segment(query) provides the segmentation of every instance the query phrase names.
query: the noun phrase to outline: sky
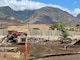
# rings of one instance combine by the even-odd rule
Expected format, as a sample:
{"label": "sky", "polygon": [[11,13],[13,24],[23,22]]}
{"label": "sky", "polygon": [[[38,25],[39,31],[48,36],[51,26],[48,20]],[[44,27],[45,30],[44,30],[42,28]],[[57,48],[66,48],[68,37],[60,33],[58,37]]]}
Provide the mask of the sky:
{"label": "sky", "polygon": [[48,6],[58,8],[64,11],[66,11],[75,16],[80,13],[80,0],[0,0],[0,7],[4,6],[8,6],[12,8],[14,10],[20,10],[29,9],[30,10],[39,9],[43,7]]}
{"label": "sky", "polygon": [[52,5],[56,4],[54,5],[60,5],[61,6],[69,9],[72,10],[76,8],[80,7],[80,0],[34,0],[32,1],[37,1],[42,2],[48,4],[54,4]]}

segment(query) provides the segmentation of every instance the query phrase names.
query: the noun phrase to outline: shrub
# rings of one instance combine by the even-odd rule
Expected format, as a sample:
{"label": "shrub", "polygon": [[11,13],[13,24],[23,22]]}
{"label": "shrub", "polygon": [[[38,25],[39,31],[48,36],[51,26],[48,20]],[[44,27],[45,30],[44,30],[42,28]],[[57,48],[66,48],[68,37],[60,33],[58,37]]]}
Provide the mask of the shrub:
{"label": "shrub", "polygon": [[18,52],[18,48],[14,48],[13,50],[14,52]]}
{"label": "shrub", "polygon": [[45,52],[49,52],[48,53],[52,50],[49,48],[45,48]]}

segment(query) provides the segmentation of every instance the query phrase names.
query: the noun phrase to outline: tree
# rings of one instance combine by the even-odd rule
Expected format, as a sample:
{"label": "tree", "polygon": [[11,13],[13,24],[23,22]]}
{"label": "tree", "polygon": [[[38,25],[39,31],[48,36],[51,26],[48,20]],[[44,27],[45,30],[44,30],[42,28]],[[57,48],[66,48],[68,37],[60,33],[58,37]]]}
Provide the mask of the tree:
{"label": "tree", "polygon": [[78,30],[80,28],[80,24],[77,24],[76,27]]}
{"label": "tree", "polygon": [[67,38],[68,35],[65,28],[64,27],[64,23],[60,22],[62,23],[60,23],[57,25],[57,29],[62,32],[62,36],[63,38]]}
{"label": "tree", "polygon": [[52,30],[55,30],[53,29],[57,28],[57,24],[53,25],[52,24],[49,28]]}
{"label": "tree", "polygon": [[62,22],[57,24],[57,29],[60,31],[64,31],[63,23]]}
{"label": "tree", "polygon": [[58,28],[56,29],[62,32],[62,37],[65,38],[68,36],[68,35],[65,28],[64,27],[64,23],[62,22],[59,23],[55,25],[53,25],[50,27],[53,31],[55,27],[56,28]]}
{"label": "tree", "polygon": [[56,28],[60,31],[63,31],[64,29],[62,21],[61,23],[55,24],[56,25],[52,25],[49,27],[52,31],[53,30]]}

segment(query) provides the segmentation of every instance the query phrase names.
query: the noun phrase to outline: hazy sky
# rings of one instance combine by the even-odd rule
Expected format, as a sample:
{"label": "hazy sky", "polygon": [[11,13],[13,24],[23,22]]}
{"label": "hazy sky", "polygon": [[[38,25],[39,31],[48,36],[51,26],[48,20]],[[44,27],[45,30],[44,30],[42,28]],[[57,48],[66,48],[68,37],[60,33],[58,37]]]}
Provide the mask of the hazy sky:
{"label": "hazy sky", "polygon": [[80,0],[0,0],[0,6],[8,6],[15,10],[19,10],[30,9],[30,10],[37,9],[47,6],[51,6],[54,7],[59,8],[70,13],[75,16],[79,13],[80,13]]}

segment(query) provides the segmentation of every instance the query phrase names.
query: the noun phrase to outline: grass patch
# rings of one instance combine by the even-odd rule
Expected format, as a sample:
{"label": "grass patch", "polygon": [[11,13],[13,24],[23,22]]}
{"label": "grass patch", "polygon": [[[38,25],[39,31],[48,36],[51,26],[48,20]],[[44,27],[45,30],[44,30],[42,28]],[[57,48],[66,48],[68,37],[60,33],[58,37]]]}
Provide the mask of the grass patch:
{"label": "grass patch", "polygon": [[45,50],[44,51],[48,53],[50,53],[51,49],[52,48],[45,48]]}

